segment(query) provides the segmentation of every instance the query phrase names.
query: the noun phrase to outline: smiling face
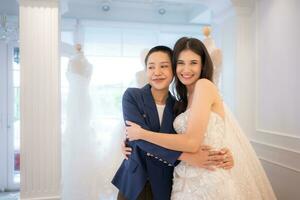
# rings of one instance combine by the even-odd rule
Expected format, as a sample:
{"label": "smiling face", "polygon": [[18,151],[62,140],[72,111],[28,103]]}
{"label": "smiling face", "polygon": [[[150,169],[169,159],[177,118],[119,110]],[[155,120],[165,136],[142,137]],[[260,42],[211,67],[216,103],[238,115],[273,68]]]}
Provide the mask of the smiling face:
{"label": "smiling face", "polygon": [[187,49],[180,52],[176,65],[176,74],[181,83],[185,85],[186,86],[190,86],[196,83],[196,82],[199,78],[201,73],[202,65],[200,56],[189,49]]}
{"label": "smiling face", "polygon": [[150,54],[147,60],[146,67],[146,72],[148,81],[152,88],[158,90],[168,90],[170,84],[173,78],[173,74],[172,69],[171,60],[170,56],[166,53],[161,51],[157,51]]}
{"label": "smiling face", "polygon": [[175,74],[174,85],[176,98],[179,100],[175,105],[174,110],[176,115],[180,114],[186,110],[188,103],[188,94],[192,94],[195,84],[198,79],[204,78],[212,81],[213,77],[213,64],[211,60],[210,56],[204,44],[198,39],[194,38],[182,37],[175,43],[173,53],[173,70]]}

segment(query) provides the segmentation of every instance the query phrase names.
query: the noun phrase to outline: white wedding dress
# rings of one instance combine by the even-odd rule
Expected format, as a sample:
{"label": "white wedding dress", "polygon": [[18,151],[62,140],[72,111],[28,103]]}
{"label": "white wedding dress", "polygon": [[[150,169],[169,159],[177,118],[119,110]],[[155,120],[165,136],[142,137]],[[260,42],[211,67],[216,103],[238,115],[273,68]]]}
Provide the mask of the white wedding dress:
{"label": "white wedding dress", "polygon": [[98,183],[99,179],[98,174],[100,165],[96,149],[98,144],[96,139],[95,132],[90,125],[91,115],[91,100],[89,94],[89,85],[92,72],[92,67],[85,58],[83,54],[80,52],[70,60],[66,75],[69,82],[69,90],[66,107],[66,127],[62,137],[62,185],[63,183],[62,196],[62,200],[95,200],[99,199],[99,185]]}
{"label": "white wedding dress", "polygon": [[102,110],[92,109],[92,103],[89,92],[90,86],[90,81],[92,74],[92,66],[85,57],[82,52],[78,52],[74,57],[70,59],[67,73],[66,74],[69,84],[69,91],[66,106],[66,127],[62,137],[62,200],[112,200],[116,199],[118,190],[110,183],[117,169],[124,158],[121,151],[121,146],[124,130],[124,122],[120,119],[120,124],[110,128],[110,130],[101,129],[91,126],[91,119],[97,123],[103,123],[98,119],[93,119],[92,110],[94,114]]}
{"label": "white wedding dress", "polygon": [[[203,143],[211,146],[216,149],[220,149],[224,147],[228,147],[232,151],[235,162],[235,166],[231,170],[217,169],[215,171],[211,171],[201,168],[194,167],[182,161],[180,164],[175,167],[171,199],[174,200],[272,200],[276,198],[266,175],[250,143],[242,131],[228,108],[225,105],[225,122],[218,114],[211,112],[209,121]],[[187,126],[188,118],[190,110],[189,109],[177,116],[174,122],[174,127],[177,133],[185,133]]]}

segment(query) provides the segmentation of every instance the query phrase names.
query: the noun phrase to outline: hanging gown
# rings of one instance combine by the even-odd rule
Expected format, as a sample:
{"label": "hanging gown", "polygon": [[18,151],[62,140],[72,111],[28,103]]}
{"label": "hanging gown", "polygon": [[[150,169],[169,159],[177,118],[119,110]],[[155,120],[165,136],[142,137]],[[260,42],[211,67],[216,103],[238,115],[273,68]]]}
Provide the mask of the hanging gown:
{"label": "hanging gown", "polygon": [[97,183],[99,177],[97,175],[100,165],[97,153],[97,142],[95,132],[90,124],[91,118],[91,101],[89,93],[89,85],[92,72],[92,67],[85,58],[82,53],[77,53],[70,61],[66,75],[69,82],[69,88],[66,106],[66,127],[63,133],[62,138],[62,200],[97,200],[99,195],[99,189]]}

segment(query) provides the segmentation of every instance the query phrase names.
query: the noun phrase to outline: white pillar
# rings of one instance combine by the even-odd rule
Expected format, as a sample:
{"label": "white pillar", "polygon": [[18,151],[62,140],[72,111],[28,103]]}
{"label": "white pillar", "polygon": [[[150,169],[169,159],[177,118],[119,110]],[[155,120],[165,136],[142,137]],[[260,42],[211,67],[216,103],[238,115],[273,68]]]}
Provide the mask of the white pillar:
{"label": "white pillar", "polygon": [[235,89],[236,65],[235,61],[236,47],[236,16],[233,7],[224,9],[218,12],[214,11],[212,18],[212,22],[213,36],[216,42],[217,47],[222,50],[223,57],[221,77],[220,82],[221,80],[220,90],[223,99],[230,108],[235,112],[236,106],[236,93]]}
{"label": "white pillar", "polygon": [[222,84],[221,89],[224,100],[230,106],[246,133],[254,133],[255,121],[255,86],[256,82],[255,77],[255,51],[256,53],[255,44],[255,21],[254,8],[255,4],[254,0],[231,0],[232,6],[214,13],[212,20],[212,25],[215,30],[217,43],[223,52],[223,61]]}
{"label": "white pillar", "polygon": [[235,63],[236,67],[235,86],[236,94],[236,113],[239,120],[243,128],[247,134],[254,134],[255,126],[255,87],[256,83],[255,72],[255,57],[256,53],[255,44],[255,24],[254,5],[254,1],[250,0],[232,0],[236,15],[236,59]]}
{"label": "white pillar", "polygon": [[60,200],[61,172],[61,146],[60,142],[61,138],[60,121],[60,74],[59,43],[60,39],[59,18],[59,4],[58,0],[20,0],[20,55],[21,77],[21,195],[21,199],[35,199]]}

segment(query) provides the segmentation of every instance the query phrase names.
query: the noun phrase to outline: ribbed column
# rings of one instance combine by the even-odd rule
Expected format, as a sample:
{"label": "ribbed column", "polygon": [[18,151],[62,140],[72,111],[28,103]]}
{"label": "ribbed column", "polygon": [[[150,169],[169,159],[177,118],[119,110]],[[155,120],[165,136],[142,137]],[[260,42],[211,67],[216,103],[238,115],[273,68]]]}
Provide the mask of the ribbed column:
{"label": "ribbed column", "polygon": [[255,104],[255,84],[256,86],[255,72],[255,25],[254,4],[254,0],[232,0],[236,15],[236,61],[235,63],[236,67],[236,77],[235,81],[236,99],[236,113],[239,120],[241,124],[245,131],[249,134],[253,133],[255,125],[255,111],[253,108]]}
{"label": "ribbed column", "polygon": [[235,112],[236,106],[236,92],[235,88],[236,66],[235,59],[236,47],[236,17],[235,12],[233,6],[213,13],[212,20],[212,24],[211,22],[213,32],[212,33],[215,40],[216,44],[222,51],[223,58],[222,65],[221,79],[220,92],[223,99],[230,108]]}
{"label": "ribbed column", "polygon": [[58,0],[20,0],[20,55],[21,77],[21,199],[35,199],[52,200],[60,199],[61,166],[60,123],[60,95],[59,38],[59,5]]}

